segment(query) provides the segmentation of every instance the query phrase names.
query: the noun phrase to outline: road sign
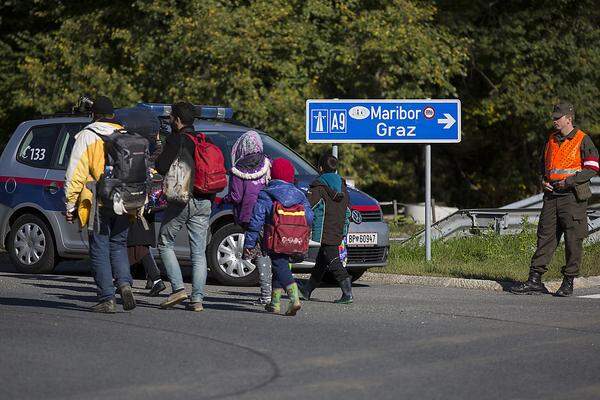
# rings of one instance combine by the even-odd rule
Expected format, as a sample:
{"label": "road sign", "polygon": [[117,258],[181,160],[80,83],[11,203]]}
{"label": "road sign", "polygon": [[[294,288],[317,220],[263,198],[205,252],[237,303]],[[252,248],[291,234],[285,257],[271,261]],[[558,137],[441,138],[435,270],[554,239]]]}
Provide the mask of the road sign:
{"label": "road sign", "polygon": [[306,100],[306,141],[311,143],[458,143],[461,139],[461,102],[456,99],[419,99],[415,100]]}

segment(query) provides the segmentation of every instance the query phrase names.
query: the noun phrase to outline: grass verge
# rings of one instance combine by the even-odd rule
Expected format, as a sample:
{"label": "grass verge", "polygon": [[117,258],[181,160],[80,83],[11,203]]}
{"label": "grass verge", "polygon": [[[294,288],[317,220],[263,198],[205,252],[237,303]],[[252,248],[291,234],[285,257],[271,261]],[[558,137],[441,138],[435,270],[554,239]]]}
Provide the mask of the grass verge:
{"label": "grass verge", "polygon": [[[381,269],[371,269],[370,272],[391,273],[413,275],[436,276],[493,280],[500,281],[519,281],[527,278],[529,270],[529,264],[536,247],[536,236],[534,231],[526,230],[517,235],[506,235],[486,234],[479,236],[433,241],[432,246],[432,262],[425,262],[425,248],[413,241],[401,245],[392,243],[387,266]],[[580,276],[589,276],[600,275],[600,243],[584,245],[584,254],[580,272]],[[561,242],[543,279],[562,279],[561,268],[564,264],[564,244]]]}

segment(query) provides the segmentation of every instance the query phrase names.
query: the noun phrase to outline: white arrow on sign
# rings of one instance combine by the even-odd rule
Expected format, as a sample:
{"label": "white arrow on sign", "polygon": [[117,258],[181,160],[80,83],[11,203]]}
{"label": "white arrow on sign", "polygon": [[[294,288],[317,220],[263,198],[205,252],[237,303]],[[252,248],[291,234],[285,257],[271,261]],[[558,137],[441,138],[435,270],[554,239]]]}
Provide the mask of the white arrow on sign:
{"label": "white arrow on sign", "polygon": [[441,118],[437,120],[438,124],[444,124],[446,125],[442,128],[444,129],[448,129],[452,127],[455,124],[456,120],[450,114],[446,113],[444,113],[444,117],[446,118]]}

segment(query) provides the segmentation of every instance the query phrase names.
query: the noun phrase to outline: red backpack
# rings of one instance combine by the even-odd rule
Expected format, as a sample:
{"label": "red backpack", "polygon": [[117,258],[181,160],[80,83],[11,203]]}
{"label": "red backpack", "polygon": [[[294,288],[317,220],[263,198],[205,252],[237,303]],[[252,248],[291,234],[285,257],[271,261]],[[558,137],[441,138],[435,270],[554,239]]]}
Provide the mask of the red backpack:
{"label": "red backpack", "polygon": [[219,147],[207,141],[205,134],[200,133],[197,135],[187,134],[190,139],[194,142],[195,148],[194,157],[195,161],[194,172],[194,188],[196,192],[207,194],[218,193],[226,187],[227,183],[226,172],[223,155]]}
{"label": "red backpack", "polygon": [[273,201],[273,213],[272,224],[265,225],[264,235],[265,245],[267,249],[276,253],[291,255],[303,254],[308,252],[310,230],[306,220],[306,213],[303,205],[299,204],[289,207],[285,207],[277,201]]}

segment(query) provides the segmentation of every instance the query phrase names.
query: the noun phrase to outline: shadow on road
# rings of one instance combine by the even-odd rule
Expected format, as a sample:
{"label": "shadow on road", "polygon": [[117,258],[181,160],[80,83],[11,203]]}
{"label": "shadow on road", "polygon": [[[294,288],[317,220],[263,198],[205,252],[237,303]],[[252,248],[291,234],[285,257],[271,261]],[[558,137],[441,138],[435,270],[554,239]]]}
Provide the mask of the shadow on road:
{"label": "shadow on road", "polygon": [[72,303],[54,301],[50,300],[28,299],[18,298],[4,297],[0,297],[0,305],[15,306],[21,307],[40,308],[63,309],[68,310],[89,312],[89,310],[85,308]]}

